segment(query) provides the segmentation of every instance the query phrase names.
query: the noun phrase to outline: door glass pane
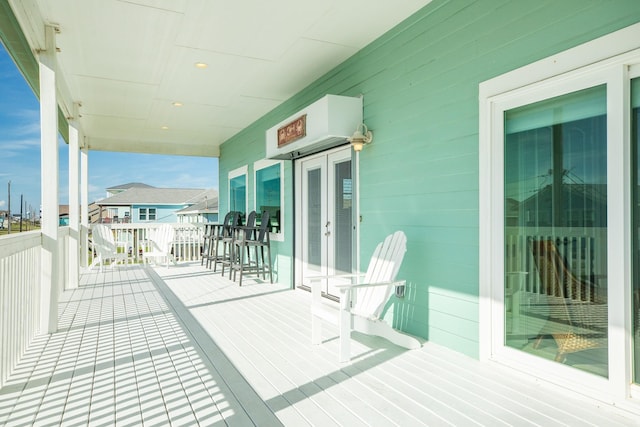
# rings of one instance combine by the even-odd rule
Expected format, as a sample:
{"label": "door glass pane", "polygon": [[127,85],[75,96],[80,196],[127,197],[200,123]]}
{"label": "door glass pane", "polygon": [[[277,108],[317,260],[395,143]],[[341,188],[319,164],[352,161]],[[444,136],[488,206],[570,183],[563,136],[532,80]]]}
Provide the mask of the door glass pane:
{"label": "door glass pane", "polygon": [[322,200],[321,187],[321,169],[314,169],[307,172],[308,195],[307,210],[308,215],[307,232],[307,263],[310,270],[321,272],[322,256],[322,232],[323,224],[321,224],[321,204]]}
{"label": "door glass pane", "polygon": [[351,161],[347,161],[335,164],[335,187],[334,191],[335,223],[334,231],[332,235],[334,239],[335,249],[335,254],[334,265],[336,270],[336,274],[347,273],[351,273],[352,265],[352,196]]}
{"label": "door glass pane", "polygon": [[505,345],[531,354],[603,376],[608,375],[607,269],[606,86],[598,86],[511,110],[505,112],[505,213]]}
{"label": "door glass pane", "polygon": [[241,175],[230,179],[229,183],[230,195],[230,211],[237,211],[241,212],[244,216],[246,208],[246,175]]}
{"label": "door glass pane", "polygon": [[632,116],[631,120],[632,126],[632,146],[635,151],[634,159],[635,163],[633,170],[635,175],[633,180],[636,184],[633,188],[633,227],[635,235],[633,241],[633,273],[632,306],[633,335],[634,347],[634,383],[640,383],[640,204],[640,108],[640,78],[637,78],[632,81]]}

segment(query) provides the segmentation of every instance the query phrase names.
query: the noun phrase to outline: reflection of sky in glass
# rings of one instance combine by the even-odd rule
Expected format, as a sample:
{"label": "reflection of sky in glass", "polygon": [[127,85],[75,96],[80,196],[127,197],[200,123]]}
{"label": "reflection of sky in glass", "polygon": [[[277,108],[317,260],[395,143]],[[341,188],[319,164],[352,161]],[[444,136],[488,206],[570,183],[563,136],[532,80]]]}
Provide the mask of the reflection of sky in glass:
{"label": "reflection of sky in glass", "polygon": [[232,210],[244,212],[245,211],[246,191],[246,175],[241,175],[230,180],[230,209]]}
{"label": "reflection of sky in glass", "polygon": [[[505,159],[505,197],[521,201],[531,196],[553,182],[553,135],[551,125],[543,128],[527,130],[506,136]],[[563,178],[562,182],[566,184],[606,184],[606,116],[599,116],[561,124],[562,146],[558,152],[562,157]]]}
{"label": "reflection of sky in glass", "polygon": [[603,85],[575,92],[513,109],[505,112],[505,198],[522,201],[530,197],[554,181],[554,158],[562,163],[562,171],[555,171],[562,174],[562,183],[567,184],[606,184],[606,87]]}

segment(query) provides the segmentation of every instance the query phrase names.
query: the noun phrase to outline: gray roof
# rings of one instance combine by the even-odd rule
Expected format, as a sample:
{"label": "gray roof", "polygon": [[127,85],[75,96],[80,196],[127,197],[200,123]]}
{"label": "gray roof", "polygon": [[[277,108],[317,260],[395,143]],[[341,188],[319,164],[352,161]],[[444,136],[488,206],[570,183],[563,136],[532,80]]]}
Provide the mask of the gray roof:
{"label": "gray roof", "polygon": [[218,213],[218,194],[217,190],[211,189],[212,190],[207,190],[198,198],[198,202],[190,206],[184,208],[176,212],[178,214],[188,214],[211,213]]}
{"label": "gray roof", "polygon": [[164,188],[146,188],[134,187],[115,195],[96,202],[96,204],[103,206],[134,205],[180,205],[188,203],[194,203],[189,201],[191,200],[204,192],[204,189]]}
{"label": "gray roof", "polygon": [[112,190],[124,190],[134,188],[156,188],[152,186],[144,183],[139,183],[135,182],[133,183],[123,184],[121,185],[110,187],[106,189],[107,191]]}

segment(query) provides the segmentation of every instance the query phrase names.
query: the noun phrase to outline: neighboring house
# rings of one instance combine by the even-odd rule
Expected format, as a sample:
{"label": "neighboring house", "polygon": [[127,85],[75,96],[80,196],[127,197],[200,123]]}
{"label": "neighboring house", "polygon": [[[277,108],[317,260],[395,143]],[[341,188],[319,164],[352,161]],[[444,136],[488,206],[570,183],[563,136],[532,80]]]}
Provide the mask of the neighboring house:
{"label": "neighboring house", "polygon": [[[147,187],[134,187],[95,203],[104,210],[124,212],[124,222],[140,223],[145,222],[158,222],[173,223],[179,221],[176,212],[193,204],[193,200],[206,191],[202,189],[178,189]],[[121,217],[111,217],[105,218],[103,222],[123,222]]]}
{"label": "neighboring house", "polygon": [[69,224],[69,205],[59,205],[59,225],[62,226],[68,226]]}
{"label": "neighboring house", "polygon": [[211,189],[188,201],[193,204],[176,212],[179,223],[218,223],[218,194],[217,190]]}
{"label": "neighboring house", "polygon": [[94,224],[96,223],[107,222],[106,219],[108,217],[108,213],[106,210],[102,210],[100,206],[99,206],[94,202],[88,206],[89,223]]}
{"label": "neighboring house", "polygon": [[106,189],[107,197],[110,197],[123,192],[132,188],[156,188],[150,185],[142,183],[129,183],[111,187]]}
{"label": "neighboring house", "polygon": [[[102,222],[125,223],[131,222],[131,211],[130,206],[121,206],[115,205],[106,207],[104,211],[101,211]],[[156,187],[142,183],[128,183],[112,187],[106,189],[107,194],[107,198],[115,196],[133,188],[151,189]]]}

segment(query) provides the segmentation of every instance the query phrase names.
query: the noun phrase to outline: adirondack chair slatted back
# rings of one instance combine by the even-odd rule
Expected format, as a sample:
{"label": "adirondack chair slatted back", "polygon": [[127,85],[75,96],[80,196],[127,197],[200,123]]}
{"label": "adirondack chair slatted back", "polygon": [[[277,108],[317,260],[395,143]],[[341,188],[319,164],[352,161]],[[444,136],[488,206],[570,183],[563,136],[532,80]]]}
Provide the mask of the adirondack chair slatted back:
{"label": "adirondack chair slatted back", "polygon": [[[395,280],[403,260],[404,255],[406,251],[406,236],[402,231],[398,231],[386,237],[384,241],[377,246],[370,260],[368,268],[362,283],[376,283],[387,282]],[[358,289],[355,303],[351,310],[352,313],[358,315],[368,318],[377,319],[380,315],[393,290],[393,286],[388,286],[370,287]]]}
{"label": "adirondack chair slatted back", "polygon": [[175,230],[171,225],[167,224],[163,224],[155,230],[151,235],[150,239],[155,246],[154,246],[153,250],[157,250],[168,255],[170,253],[174,238],[175,234]]}
{"label": "adirondack chair slatted back", "polygon": [[98,224],[93,227],[92,231],[93,241],[97,256],[101,256],[102,260],[108,259],[118,252],[117,251],[116,245],[112,234],[109,228],[102,224]]}

